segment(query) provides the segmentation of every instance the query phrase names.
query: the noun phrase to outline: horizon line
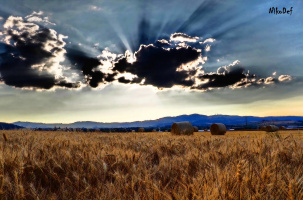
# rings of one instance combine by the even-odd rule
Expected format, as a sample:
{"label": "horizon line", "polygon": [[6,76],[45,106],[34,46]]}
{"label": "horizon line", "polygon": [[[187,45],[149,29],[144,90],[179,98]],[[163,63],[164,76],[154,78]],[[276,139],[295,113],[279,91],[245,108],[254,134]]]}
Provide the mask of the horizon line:
{"label": "horizon line", "polygon": [[195,113],[191,114],[182,114],[174,116],[166,116],[155,119],[138,120],[134,121],[124,121],[118,122],[120,121],[112,122],[92,121],[78,121],[62,123],[56,122],[46,122],[28,121],[23,121],[5,122],[1,122],[4,123],[12,124],[20,122],[25,123],[34,123],[51,124],[71,124],[79,122],[86,122],[103,123],[131,123],[136,122],[153,121],[158,120],[164,118],[171,117],[188,116],[193,115],[210,116],[219,116],[217,115],[226,116],[231,116],[248,117],[257,117],[261,118],[274,117],[303,117],[303,116],[292,115],[288,115],[270,116],[263,116],[245,115],[237,115],[219,114],[207,115]]}

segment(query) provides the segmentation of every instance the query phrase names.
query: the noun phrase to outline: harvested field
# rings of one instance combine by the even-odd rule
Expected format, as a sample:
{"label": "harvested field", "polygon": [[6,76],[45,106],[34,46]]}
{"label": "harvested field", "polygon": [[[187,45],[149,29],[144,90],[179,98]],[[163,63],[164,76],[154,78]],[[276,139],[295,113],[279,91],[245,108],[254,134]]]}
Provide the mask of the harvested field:
{"label": "harvested field", "polygon": [[262,131],[238,131],[228,132],[223,136],[213,136],[208,132],[199,132],[191,136],[178,136],[167,133],[99,133],[64,132],[51,132],[20,130],[16,131],[1,131],[0,152],[0,193],[1,199],[303,199],[303,187],[302,183],[303,171],[303,131],[292,131],[284,130],[277,133],[266,133]]}

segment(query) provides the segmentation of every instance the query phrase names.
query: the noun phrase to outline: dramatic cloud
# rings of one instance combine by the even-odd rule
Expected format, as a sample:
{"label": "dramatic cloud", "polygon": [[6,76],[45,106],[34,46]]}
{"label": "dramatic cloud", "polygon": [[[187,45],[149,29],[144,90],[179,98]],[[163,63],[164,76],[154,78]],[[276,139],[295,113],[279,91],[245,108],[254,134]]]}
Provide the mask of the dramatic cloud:
{"label": "dramatic cloud", "polygon": [[54,30],[41,27],[38,25],[24,20],[20,17],[16,17],[10,16],[3,25],[4,29],[2,33],[0,45],[5,48],[4,52],[0,54],[1,61],[0,64],[0,70],[1,78],[5,84],[21,88],[28,88],[49,89],[55,86],[59,87],[76,88],[80,86],[79,83],[70,83],[62,74],[63,68],[59,63],[63,61],[65,52],[64,48],[65,44],[63,35],[57,34]]}
{"label": "dramatic cloud", "polygon": [[204,75],[199,76],[199,79],[203,82],[207,82],[198,86],[197,85],[197,89],[203,89],[214,88],[230,86],[235,84],[239,82],[243,79],[246,78],[246,74],[244,72],[244,68],[240,66],[239,62],[236,62],[228,66],[219,68],[216,73],[202,74]]}
{"label": "dramatic cloud", "polygon": [[[248,69],[245,69],[238,60],[229,65],[218,68],[217,72],[204,73],[202,65],[207,61],[207,57],[202,57],[202,49],[198,49],[193,47],[200,39],[197,37],[192,37],[182,33],[175,33],[171,35],[171,42],[174,37],[175,43],[171,43],[164,39],[155,41],[155,44],[143,45],[132,55],[128,52],[114,64],[112,71],[116,72],[118,82],[127,84],[138,83],[145,85],[151,85],[161,89],[162,88],[170,88],[174,86],[178,86],[195,90],[207,91],[216,88],[221,88],[228,87],[232,89],[241,88],[245,88],[251,86],[258,87],[292,80],[292,77],[288,75],[281,75],[278,79],[273,77],[262,77],[262,74],[250,74]],[[211,47],[208,43],[216,42],[214,38],[209,38],[200,43],[206,52],[211,50]],[[123,76],[123,73],[128,73],[134,75],[131,79]],[[188,43],[193,43],[192,46]]]}
{"label": "dramatic cloud", "polygon": [[90,86],[95,88],[98,87],[99,83],[110,82],[114,80],[115,73],[110,74],[110,73],[102,73],[98,67],[102,64],[100,60],[98,58],[94,58],[89,56],[80,50],[79,50],[75,48],[70,48],[67,53],[66,55],[67,57],[74,66],[80,70],[81,70],[86,79],[87,82]]}
{"label": "dramatic cloud", "polygon": [[[263,84],[267,85],[274,84],[278,84],[284,82],[288,82],[292,80],[293,78],[292,76],[288,75],[280,75],[278,78],[274,77],[272,77],[262,78],[257,81],[258,84]],[[276,75],[276,72],[272,73],[275,75]],[[299,79],[298,81],[300,81]]]}
{"label": "dramatic cloud", "polygon": [[222,67],[218,68],[217,73],[207,73],[199,76],[199,81],[197,81],[196,85],[192,87],[192,89],[207,90],[218,88],[229,87],[233,89],[246,87],[251,86],[259,87],[265,85],[276,84],[280,82],[287,81],[291,81],[292,77],[288,75],[282,75],[277,79],[273,77],[260,78],[255,74],[249,74],[249,72],[246,72],[245,68],[241,65],[239,61],[235,61],[235,62],[227,66]]}
{"label": "dramatic cloud", "polygon": [[[127,72],[139,76],[134,82],[139,82],[144,81],[144,85],[151,85],[155,86],[159,88],[169,88],[175,85],[186,86],[191,86],[194,82],[193,77],[196,73],[197,69],[183,70],[180,68],[184,65],[188,65],[192,62],[197,61],[202,57],[200,51],[194,48],[190,47],[182,48],[184,47],[172,48],[168,49],[161,47],[156,46],[152,45],[141,45],[140,49],[134,54],[135,60],[134,62],[130,63],[127,61],[127,57],[122,58],[116,63],[113,70],[117,71],[121,73]],[[127,82],[123,79],[120,79],[120,82]]]}
{"label": "dramatic cloud", "polygon": [[[149,40],[148,34],[150,25],[145,19],[140,22],[139,39],[141,44],[138,50],[134,53],[128,50],[122,55],[118,55],[109,51],[105,48],[100,55],[96,57],[92,56],[85,50],[86,46],[79,46],[71,45],[66,49],[64,40],[65,36],[59,34],[54,30],[37,25],[43,23],[49,25],[55,25],[48,21],[48,17],[43,17],[43,12],[34,12],[30,15],[25,17],[25,21],[22,17],[9,17],[3,25],[4,31],[0,33],[0,49],[5,49],[0,51],[0,81],[12,86],[22,88],[28,88],[49,89],[54,87],[75,88],[79,88],[82,84],[73,80],[74,72],[80,81],[85,83],[89,86],[94,88],[111,83],[150,85],[160,89],[176,87],[205,91],[217,88],[221,88],[228,87],[233,89],[253,86],[257,87],[291,81],[292,77],[288,75],[281,75],[277,78],[275,77],[266,77],[258,76],[254,74],[250,75],[246,69],[237,61],[229,65],[218,68],[217,72],[205,73],[203,66],[208,58],[202,55],[202,51],[207,52],[211,51],[211,43],[217,41],[213,38],[207,38],[193,37],[181,32],[171,34],[169,38],[156,40],[151,44],[146,44]],[[69,66],[71,73],[64,73]],[[70,62],[63,62],[66,60]]]}

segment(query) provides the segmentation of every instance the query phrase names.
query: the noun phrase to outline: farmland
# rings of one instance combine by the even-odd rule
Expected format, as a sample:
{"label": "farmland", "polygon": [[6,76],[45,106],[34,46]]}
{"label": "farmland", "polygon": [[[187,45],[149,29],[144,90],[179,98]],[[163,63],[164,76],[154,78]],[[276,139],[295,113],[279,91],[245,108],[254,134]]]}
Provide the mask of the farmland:
{"label": "farmland", "polygon": [[192,136],[174,136],[169,133],[109,133],[57,132],[19,130],[15,131],[1,131],[0,150],[0,199],[303,199],[303,164],[303,131],[293,130],[287,130],[269,134],[262,131],[239,131],[227,132],[225,136],[211,136],[209,132],[197,132]]}

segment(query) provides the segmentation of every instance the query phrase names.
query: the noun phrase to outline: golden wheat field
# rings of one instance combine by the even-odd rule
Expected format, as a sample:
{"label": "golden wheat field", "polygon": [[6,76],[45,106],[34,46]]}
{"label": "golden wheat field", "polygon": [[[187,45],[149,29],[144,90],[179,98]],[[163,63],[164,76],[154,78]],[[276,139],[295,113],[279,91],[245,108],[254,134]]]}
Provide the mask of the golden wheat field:
{"label": "golden wheat field", "polygon": [[285,131],[274,134],[267,134],[263,132],[252,131],[246,132],[242,131],[227,132],[226,136],[211,136],[210,133],[198,132],[191,136],[174,136],[169,133],[106,133],[56,132],[20,130],[16,131],[1,131],[0,152],[0,199],[144,199],[276,199],[303,199],[303,132],[297,131]]}

